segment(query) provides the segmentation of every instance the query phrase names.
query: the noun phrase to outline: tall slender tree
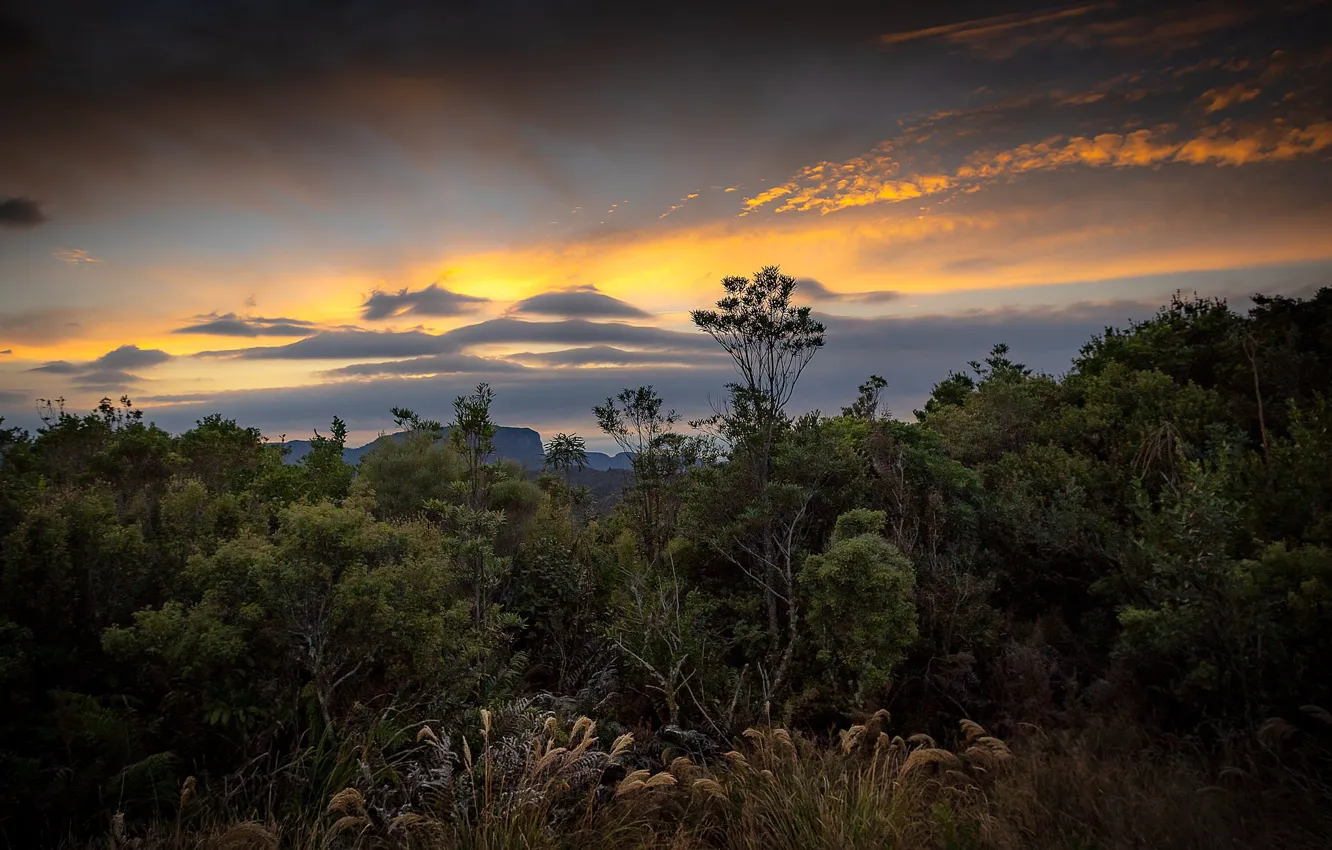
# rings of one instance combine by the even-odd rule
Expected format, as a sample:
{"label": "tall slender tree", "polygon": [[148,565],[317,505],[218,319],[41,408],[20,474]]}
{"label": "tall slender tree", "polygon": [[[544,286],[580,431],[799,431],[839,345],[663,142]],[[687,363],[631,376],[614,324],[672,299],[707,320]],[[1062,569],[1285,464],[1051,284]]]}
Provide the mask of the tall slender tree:
{"label": "tall slender tree", "polygon": [[[792,298],[798,282],[775,266],[766,266],[751,277],[732,276],[722,279],[724,294],[713,310],[694,310],[690,316],[697,327],[711,336],[731,357],[741,380],[728,384],[728,405],[712,420],[732,445],[732,460],[742,460],[751,471],[754,501],[759,502],[767,497],[774,442],[786,419],[785,409],[805,369],[825,342],[825,326],[813,317],[811,307],[794,305]],[[781,544],[785,537],[771,520],[763,525],[760,545],[753,551],[759,561],[768,617],[768,628],[773,658],[790,656],[781,650],[782,595],[777,589]],[[789,609],[795,602],[788,597],[785,602]],[[788,618],[794,618],[795,610],[787,610]]]}

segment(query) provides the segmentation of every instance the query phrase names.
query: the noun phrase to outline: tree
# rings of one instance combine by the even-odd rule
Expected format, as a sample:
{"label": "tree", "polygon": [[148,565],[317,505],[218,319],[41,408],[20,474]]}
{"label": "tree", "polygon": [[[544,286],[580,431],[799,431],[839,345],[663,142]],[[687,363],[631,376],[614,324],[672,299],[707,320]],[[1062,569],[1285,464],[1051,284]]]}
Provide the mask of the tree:
{"label": "tree", "polygon": [[463,460],[464,476],[455,486],[464,504],[457,505],[434,499],[427,501],[423,507],[442,516],[457,537],[459,559],[470,566],[472,575],[474,619],[478,629],[485,625],[492,587],[505,563],[495,555],[495,540],[503,524],[504,512],[490,510],[488,504],[492,476],[485,463],[494,453],[494,437],[498,430],[491,417],[490,410],[495,394],[487,383],[480,383],[472,394],[457,397],[454,402],[455,416],[449,427],[450,444]]}
{"label": "tree", "polygon": [[212,414],[197,421],[195,428],[180,435],[177,441],[177,452],[182,456],[189,471],[214,491],[239,490],[251,483],[265,465],[265,448],[262,435],[258,428],[241,428],[235,420],[223,419],[219,414]]}
{"label": "tree", "polygon": [[679,484],[683,474],[707,456],[707,447],[701,439],[673,434],[669,429],[680,420],[675,410],[664,410],[664,401],[651,386],[642,386],[634,390],[626,388],[616,398],[607,398],[605,404],[592,408],[600,428],[630,455],[634,476],[629,493],[639,519],[638,530],[649,564],[655,564],[673,530],[679,506]]}
{"label": "tree", "polygon": [[442,425],[437,420],[427,419],[420,416],[411,409],[399,407],[392,407],[390,411],[396,427],[414,433],[423,433],[432,434],[437,440],[442,433]]}
{"label": "tree", "polygon": [[717,310],[692,310],[692,323],[715,339],[732,359],[742,381],[728,385],[733,409],[726,418],[730,437],[756,438],[763,455],[770,449],[774,431],[805,367],[825,341],[825,325],[813,318],[810,306],[794,306],[790,300],[797,284],[795,278],[782,274],[777,266],[767,266],[750,278],[730,275],[721,281],[726,295],[716,303]]}
{"label": "tree", "polygon": [[[805,368],[825,341],[825,326],[812,317],[811,307],[791,304],[796,280],[770,265],[749,278],[734,276],[723,279],[724,297],[717,302],[717,310],[695,310],[690,315],[696,327],[712,336],[731,357],[742,380],[729,384],[729,409],[714,417],[733,446],[731,461],[744,463],[752,472],[752,498],[757,502],[766,498],[773,447],[779,426],[785,423],[785,409]],[[770,524],[764,531],[759,557],[768,617],[769,636],[776,656],[781,639],[777,566],[778,552],[790,529],[782,532]]]}
{"label": "tree", "polygon": [[853,710],[861,708],[868,693],[885,685],[893,668],[917,637],[916,613],[912,597],[915,579],[911,564],[899,550],[879,535],[887,518],[883,512],[857,508],[838,517],[830,546],[824,554],[809,556],[800,575],[800,584],[808,599],[808,616],[818,656],[834,694]]}
{"label": "tree", "polygon": [[494,438],[498,430],[491,418],[490,409],[494,399],[494,393],[487,383],[480,383],[472,394],[457,397],[454,402],[455,417],[449,428],[451,441],[464,460],[469,488],[468,505],[475,510],[483,509],[486,501],[486,482],[485,463],[495,453]]}
{"label": "tree", "polygon": [[883,391],[887,386],[887,381],[879,375],[871,375],[868,380],[858,387],[858,396],[851,406],[842,408],[843,415],[872,421],[880,417],[880,397]]}
{"label": "tree", "polygon": [[585,441],[581,436],[559,433],[544,446],[544,464],[546,469],[562,473],[567,483],[569,474],[572,469],[582,470],[588,461]]}
{"label": "tree", "polygon": [[335,416],[332,420],[329,436],[325,437],[316,431],[312,437],[310,451],[300,460],[308,475],[308,494],[313,501],[327,499],[338,503],[348,494],[355,472],[354,468],[345,462],[343,454],[348,431],[344,421]]}
{"label": "tree", "polygon": [[359,465],[353,493],[372,492],[378,517],[382,519],[404,519],[420,515],[427,501],[434,499],[445,501],[458,498],[457,485],[464,473],[462,460],[452,445],[438,443],[438,435],[425,430],[413,430],[403,439],[381,439],[363,456]]}

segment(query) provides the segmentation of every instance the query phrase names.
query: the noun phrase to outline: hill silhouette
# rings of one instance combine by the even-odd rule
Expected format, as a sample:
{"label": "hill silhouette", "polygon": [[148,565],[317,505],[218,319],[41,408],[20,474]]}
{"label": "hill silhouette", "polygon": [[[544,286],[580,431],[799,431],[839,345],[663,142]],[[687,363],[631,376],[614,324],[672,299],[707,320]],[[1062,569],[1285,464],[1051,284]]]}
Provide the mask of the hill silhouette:
{"label": "hill silhouette", "polygon": [[[544,464],[543,439],[539,432],[529,428],[521,427],[499,426],[495,438],[496,451],[488,460],[503,459],[516,461],[528,470],[540,470]],[[622,452],[612,455],[601,452],[587,452],[587,468],[598,471],[627,470],[631,468],[632,455]],[[344,448],[343,460],[350,465],[357,465],[365,454],[385,440],[398,441],[406,437],[407,431],[402,431],[383,435],[361,446]],[[290,440],[277,444],[288,449],[284,459],[287,463],[296,464],[311,450],[311,440]],[[443,433],[446,439],[450,430],[446,426]]]}

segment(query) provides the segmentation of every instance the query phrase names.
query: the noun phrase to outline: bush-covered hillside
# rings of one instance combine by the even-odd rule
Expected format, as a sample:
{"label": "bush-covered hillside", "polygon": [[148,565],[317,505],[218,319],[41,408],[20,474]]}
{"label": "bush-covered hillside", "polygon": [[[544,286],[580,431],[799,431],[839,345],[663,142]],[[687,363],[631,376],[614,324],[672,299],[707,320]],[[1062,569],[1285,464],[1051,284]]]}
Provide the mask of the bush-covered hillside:
{"label": "bush-covered hillside", "polygon": [[587,456],[577,435],[559,435],[546,446],[547,472],[534,482],[515,462],[494,462],[489,386],[455,401],[449,423],[393,410],[406,439],[382,441],[353,467],[344,462],[346,428],[338,421],[294,464],[245,425],[210,415],[179,436],[157,429],[126,399],[80,415],[51,403],[38,433],[0,432],[0,846],[929,848],[1321,847],[1332,827],[1332,288],[1305,300],[1258,296],[1247,315],[1214,300],[1176,299],[1151,319],[1092,338],[1062,377],[1032,373],[999,340],[988,358],[941,378],[913,422],[886,417],[878,402],[885,383],[872,375],[840,412],[798,413],[787,402],[825,334],[788,277],[771,269],[727,281],[719,303],[693,317],[737,362],[724,411],[704,422],[682,423],[652,387],[613,389],[594,415],[633,461],[616,503],[579,486]]}

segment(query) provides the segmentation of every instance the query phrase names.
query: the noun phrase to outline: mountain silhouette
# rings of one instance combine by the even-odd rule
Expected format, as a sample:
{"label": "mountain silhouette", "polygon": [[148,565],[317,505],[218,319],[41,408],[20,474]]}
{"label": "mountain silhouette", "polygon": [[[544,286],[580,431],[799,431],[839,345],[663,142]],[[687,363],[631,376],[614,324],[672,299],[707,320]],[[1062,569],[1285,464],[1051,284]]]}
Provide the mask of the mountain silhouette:
{"label": "mountain silhouette", "polygon": [[[540,433],[530,428],[500,426],[495,437],[495,452],[487,460],[503,459],[516,461],[528,470],[540,470],[544,465],[543,442]],[[600,452],[588,452],[587,468],[599,471],[616,470],[627,470],[631,468],[632,455],[622,452],[612,455]],[[383,435],[361,446],[344,448],[343,457],[348,464],[357,465],[366,454],[384,440],[399,441],[406,437],[406,431]],[[277,444],[289,450],[283,459],[288,463],[297,463],[311,450],[310,440],[291,440]],[[445,427],[443,436],[447,439],[449,429]]]}

